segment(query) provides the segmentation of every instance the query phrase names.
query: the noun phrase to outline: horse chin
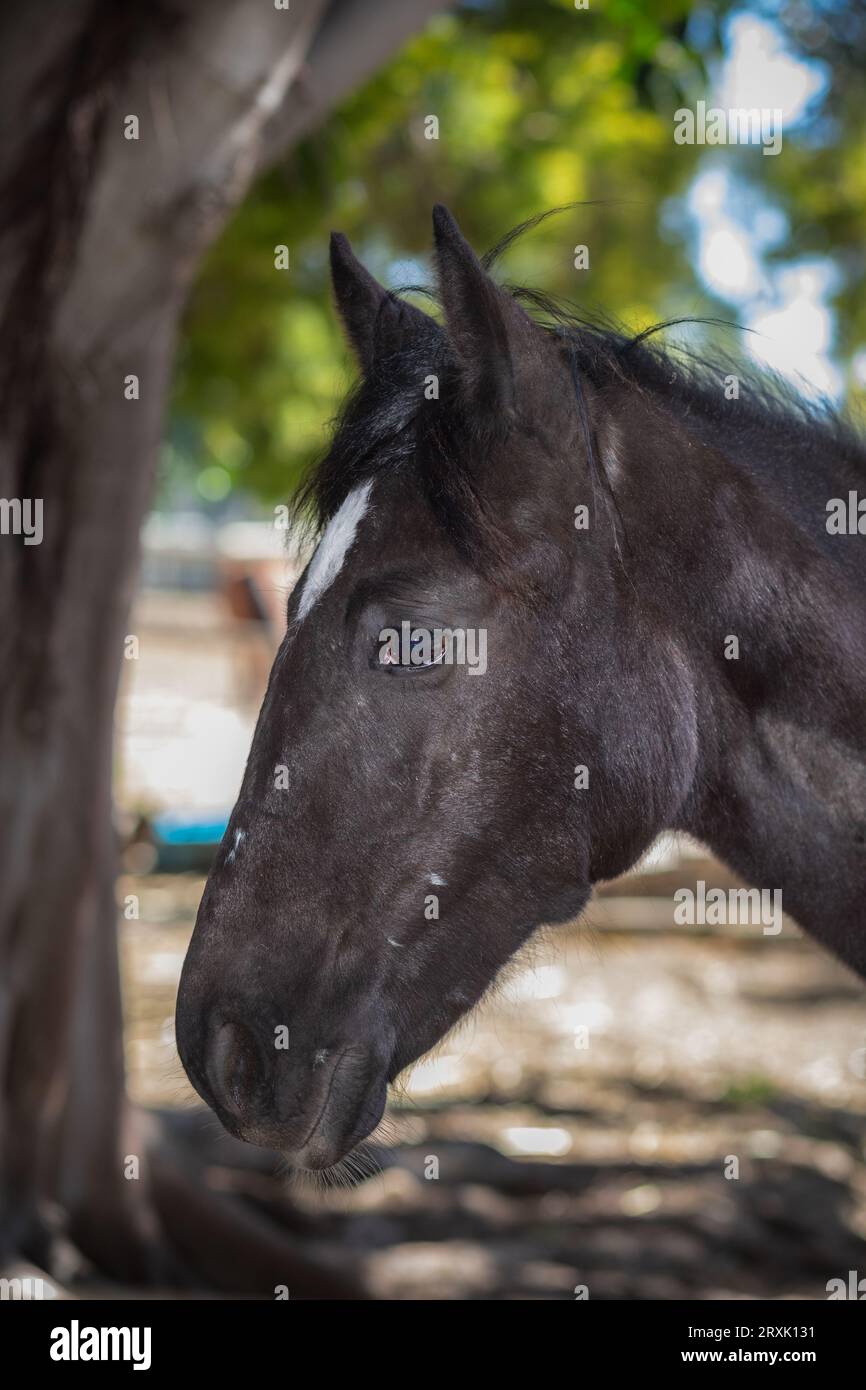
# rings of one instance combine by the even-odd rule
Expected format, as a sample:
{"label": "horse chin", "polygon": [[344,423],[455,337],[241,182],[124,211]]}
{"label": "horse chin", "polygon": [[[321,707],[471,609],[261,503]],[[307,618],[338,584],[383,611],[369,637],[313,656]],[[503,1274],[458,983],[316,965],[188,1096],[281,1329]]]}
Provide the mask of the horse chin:
{"label": "horse chin", "polygon": [[320,1118],[313,1132],[306,1137],[301,1147],[289,1149],[282,1144],[277,1144],[287,1163],[294,1169],[318,1172],[335,1167],[378,1127],[384,1113],[387,1099],[387,1078],[383,1075],[375,1080],[365,1096],[361,1107],[348,1127],[340,1123],[338,1117],[326,1110]]}
{"label": "horse chin", "polygon": [[334,1173],[343,1161],[349,1159],[360,1140],[348,1146],[341,1145],[329,1150],[323,1150],[300,1155],[290,1151],[283,1151],[282,1156],[288,1168],[300,1174]]}

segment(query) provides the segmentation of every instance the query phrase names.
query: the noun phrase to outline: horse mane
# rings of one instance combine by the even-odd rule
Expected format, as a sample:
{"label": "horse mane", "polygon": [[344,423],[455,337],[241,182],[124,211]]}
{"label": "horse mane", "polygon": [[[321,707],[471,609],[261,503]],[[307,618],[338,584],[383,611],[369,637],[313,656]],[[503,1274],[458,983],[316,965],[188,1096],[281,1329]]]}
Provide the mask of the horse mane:
{"label": "horse mane", "polygon": [[[502,284],[540,328],[564,345],[570,362],[577,414],[594,491],[600,489],[618,537],[622,535],[615,495],[594,438],[583,389],[586,381],[602,392],[617,382],[641,394],[652,407],[666,406],[724,443],[726,452],[735,454],[756,436],[785,457],[792,470],[833,451],[856,477],[866,477],[866,446],[851,421],[827,399],[802,397],[789,380],[730,351],[717,350],[711,358],[684,346],[662,342],[661,333],[689,324],[750,331],[715,316],[667,319],[633,334],[617,321],[529,287]],[[460,405],[458,369],[443,328],[432,319],[429,331],[378,364],[378,370],[355,385],[332,423],[331,445],[304,476],[291,503],[297,525],[320,532],[353,488],[383,473],[414,466],[435,513],[455,543],[477,563],[485,554],[504,561],[507,544],[475,483],[474,461],[501,436],[501,423],[482,419]],[[481,260],[488,272],[519,236],[563,209],[556,207],[512,228]],[[423,381],[432,372],[448,390],[449,410],[424,410]],[[725,376],[747,374],[748,385],[733,411],[721,388]],[[393,292],[400,297],[422,295],[438,304],[436,289],[419,285]]]}

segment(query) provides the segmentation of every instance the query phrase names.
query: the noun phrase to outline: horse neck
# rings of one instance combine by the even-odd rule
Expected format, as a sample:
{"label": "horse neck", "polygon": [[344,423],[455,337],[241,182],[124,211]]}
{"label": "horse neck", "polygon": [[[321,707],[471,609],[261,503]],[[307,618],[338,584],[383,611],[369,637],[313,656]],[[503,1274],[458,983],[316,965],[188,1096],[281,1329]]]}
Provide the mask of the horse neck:
{"label": "horse neck", "polygon": [[696,835],[756,887],[781,889],[784,910],[866,977],[866,640],[866,590],[828,550],[825,536],[807,534],[774,475],[762,479],[736,459],[735,446],[709,446],[697,431],[655,412],[641,427],[642,517],[631,504],[623,508],[634,555],[633,571],[645,602],[661,609],[694,675],[701,750],[690,794],[673,826]]}

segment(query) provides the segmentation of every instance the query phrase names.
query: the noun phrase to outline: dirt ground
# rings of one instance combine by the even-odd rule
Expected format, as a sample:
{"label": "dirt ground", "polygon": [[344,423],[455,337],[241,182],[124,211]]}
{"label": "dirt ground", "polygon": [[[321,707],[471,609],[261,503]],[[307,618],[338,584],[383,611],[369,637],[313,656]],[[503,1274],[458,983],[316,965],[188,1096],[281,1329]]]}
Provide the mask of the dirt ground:
{"label": "dirt ground", "polygon": [[[492,998],[406,1080],[361,1164],[374,1174],[351,1188],[314,1189],[276,1172],[277,1158],[249,1150],[249,1171],[220,1174],[243,1201],[265,1205],[328,1261],[359,1271],[375,1297],[391,1299],[710,1299],[827,1297],[828,1280],[866,1273],[866,992],[853,978],[788,926],[779,936],[674,928],[667,899],[638,884],[608,895],[589,911],[589,925],[548,933],[518,962]],[[201,878],[179,875],[124,880],[120,895],[138,894],[141,916],[124,924],[123,957],[130,1084],[135,1099],[157,1106],[186,1107],[195,1103],[175,1053],[172,1021],[177,980],[202,886]]]}

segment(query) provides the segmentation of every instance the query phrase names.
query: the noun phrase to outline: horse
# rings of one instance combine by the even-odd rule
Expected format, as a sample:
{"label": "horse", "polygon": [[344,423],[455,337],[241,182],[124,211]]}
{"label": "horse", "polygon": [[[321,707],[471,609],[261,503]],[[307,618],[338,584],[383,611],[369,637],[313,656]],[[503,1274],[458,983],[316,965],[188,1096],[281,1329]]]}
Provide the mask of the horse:
{"label": "horse", "polygon": [[[661,347],[661,340],[548,307],[540,295],[499,285],[443,205],[434,210],[439,317],[375,281],[340,234],[331,237],[333,294],[361,376],[340,414],[329,451],[304,484],[298,506],[317,521],[319,542],[288,603],[286,632],[274,661],[239,795],[203,894],[179,987],[175,1036],[190,1082],[233,1135],[283,1153],[293,1169],[328,1170],[378,1126],[390,1084],[466,1016],[537,927],[576,920],[597,884],[630,870],[662,831],[693,835],[748,881],[782,893],[785,912],[861,977],[866,978],[866,528],[856,497],[866,481],[866,445],[836,413],[763,379],[739,381],[716,363]],[[485,635],[485,666],[459,659],[459,632]],[[834,503],[855,496],[854,524],[840,527]]]}

